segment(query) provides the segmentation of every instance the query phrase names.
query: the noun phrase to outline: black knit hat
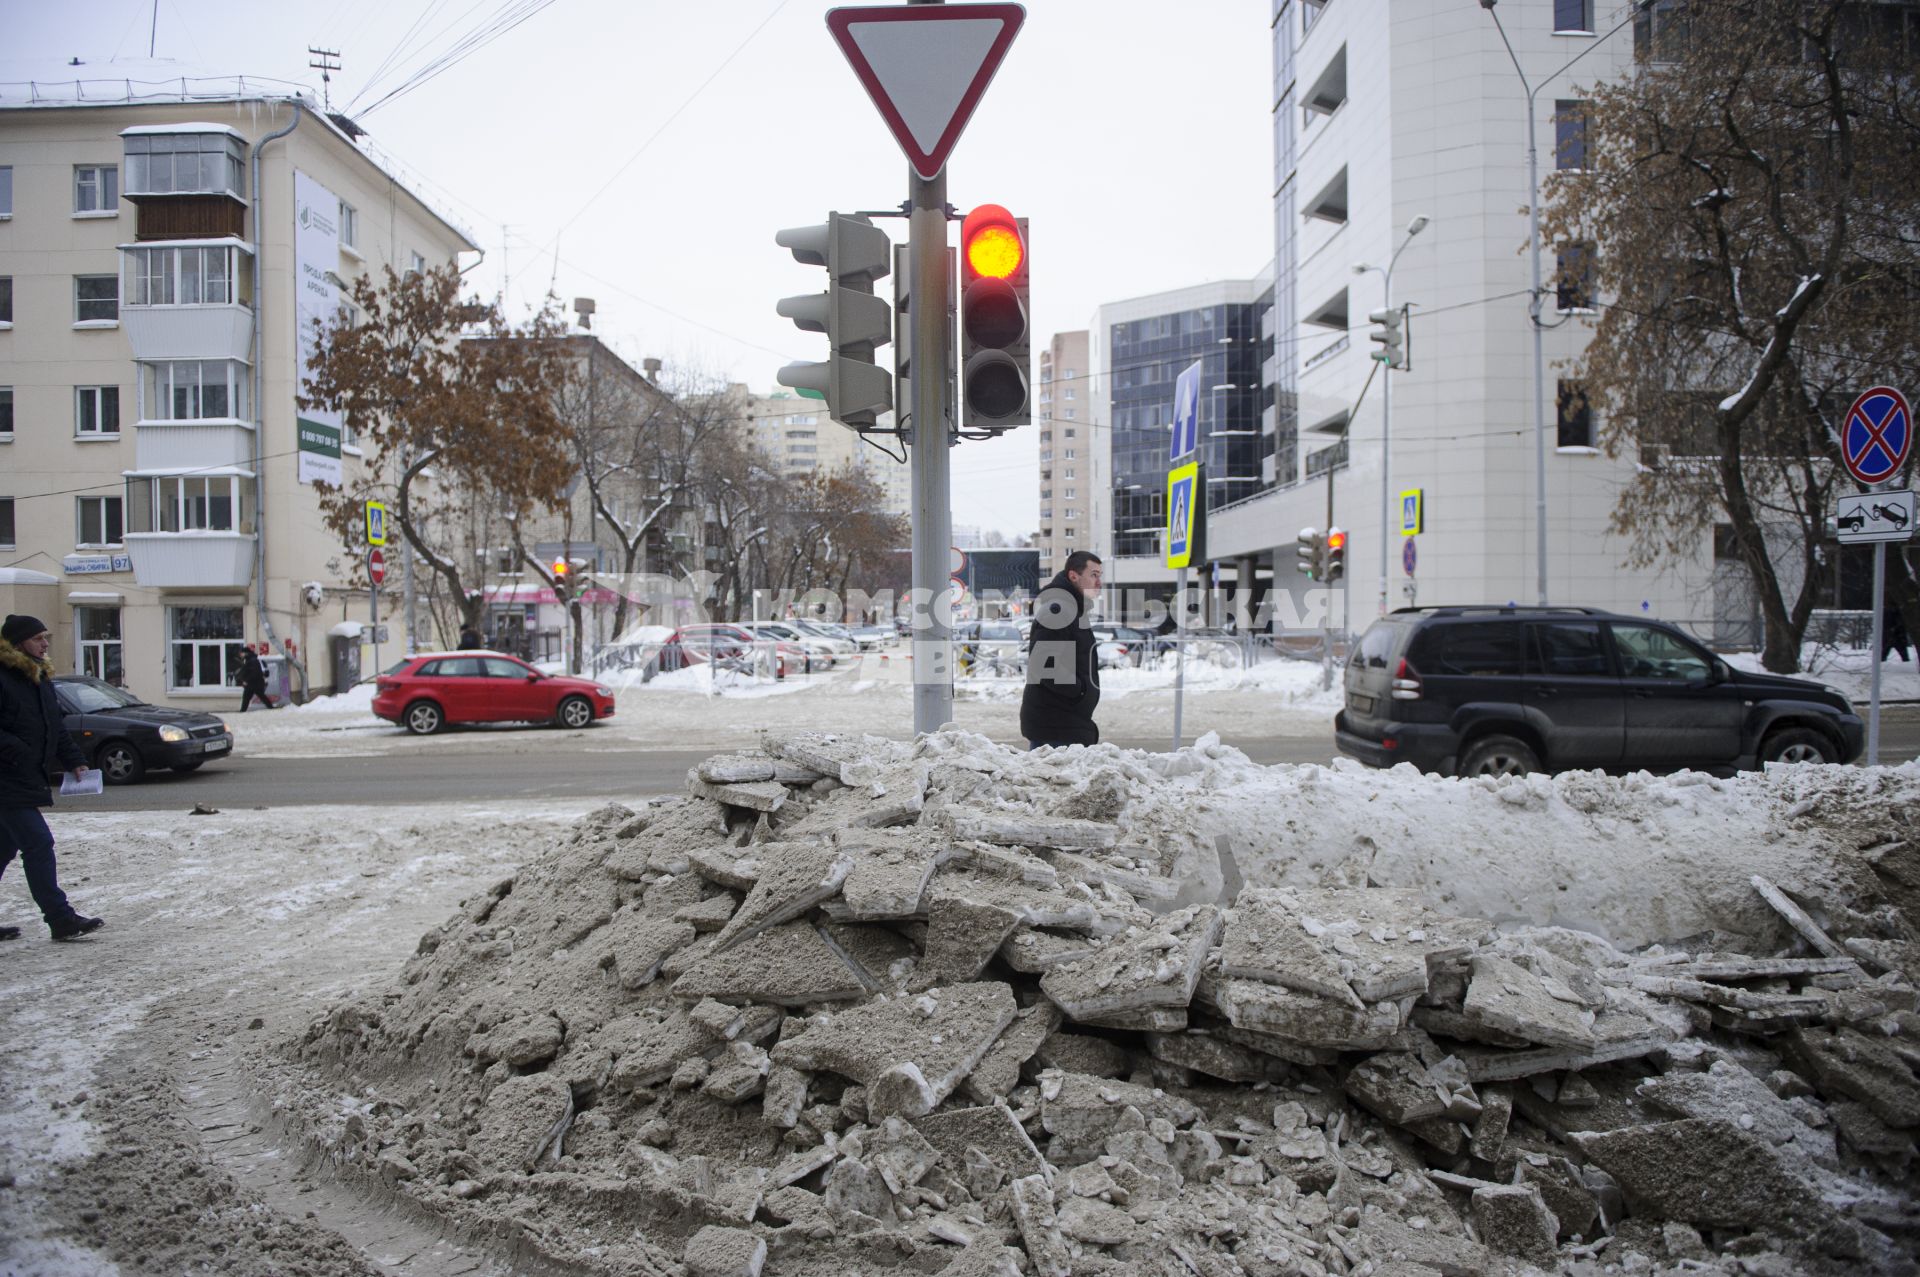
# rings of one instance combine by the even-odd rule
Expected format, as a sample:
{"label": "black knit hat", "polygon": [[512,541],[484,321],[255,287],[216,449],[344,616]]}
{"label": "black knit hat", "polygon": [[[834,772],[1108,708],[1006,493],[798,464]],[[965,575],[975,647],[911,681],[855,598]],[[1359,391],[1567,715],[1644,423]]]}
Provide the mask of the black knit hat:
{"label": "black knit hat", "polygon": [[0,628],[0,638],[11,644],[19,644],[49,631],[49,627],[37,618],[29,615],[19,614],[9,614]]}

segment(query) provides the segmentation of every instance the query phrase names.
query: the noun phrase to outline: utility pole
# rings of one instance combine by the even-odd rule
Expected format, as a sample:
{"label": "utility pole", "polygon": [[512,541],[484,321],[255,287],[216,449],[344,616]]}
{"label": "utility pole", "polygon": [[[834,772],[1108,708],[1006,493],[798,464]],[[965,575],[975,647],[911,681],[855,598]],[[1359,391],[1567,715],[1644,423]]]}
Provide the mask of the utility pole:
{"label": "utility pole", "polygon": [[955,339],[948,327],[947,223],[945,174],[927,179],[909,169],[909,250],[914,368],[909,442],[913,493],[912,557],[914,720],[915,735],[933,732],[952,719],[953,706],[950,475],[950,410],[945,401],[947,352]]}
{"label": "utility pole", "polygon": [[307,51],[316,59],[309,62],[310,68],[321,70],[323,83],[323,109],[330,112],[330,72],[340,70],[339,51],[308,46]]}

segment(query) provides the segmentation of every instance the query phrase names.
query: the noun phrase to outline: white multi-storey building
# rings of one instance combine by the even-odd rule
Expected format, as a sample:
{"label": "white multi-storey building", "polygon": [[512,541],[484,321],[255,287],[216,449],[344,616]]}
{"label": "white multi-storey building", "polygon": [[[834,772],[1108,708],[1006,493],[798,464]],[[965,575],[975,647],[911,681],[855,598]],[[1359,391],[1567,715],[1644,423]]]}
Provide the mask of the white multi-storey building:
{"label": "white multi-storey building", "polygon": [[241,644],[265,642],[294,669],[293,686],[320,690],[332,684],[327,637],[338,623],[368,619],[368,589],[357,559],[322,522],[314,482],[348,479],[360,456],[335,419],[297,410],[304,316],[332,313],[349,280],[366,271],[423,269],[477,250],[474,242],[360,146],[350,121],[326,117],[309,100],[232,79],[196,80],[116,66],[112,81],[64,70],[64,78],[0,84],[0,606],[39,615],[55,629],[57,663],[120,681],[154,702],[216,709],[238,703],[232,672]]}
{"label": "white multi-storey building", "polygon": [[[1211,510],[1208,556],[1297,598],[1316,586],[1294,570],[1298,530],[1328,526],[1329,471],[1334,524],[1348,531],[1345,616],[1359,630],[1385,605],[1539,601],[1537,438],[1544,454],[1545,578],[1549,600],[1664,616],[1708,635],[1730,618],[1716,615],[1712,542],[1647,570],[1627,567],[1627,543],[1609,532],[1610,514],[1638,459],[1603,455],[1572,371],[1593,322],[1579,295],[1553,287],[1561,252],[1544,245],[1544,429],[1536,436],[1534,359],[1529,318],[1528,111],[1532,110],[1541,175],[1582,161],[1578,86],[1626,72],[1634,55],[1628,6],[1615,0],[1502,0],[1498,7],[1514,56],[1485,8],[1475,2],[1389,5],[1368,0],[1273,0],[1274,243],[1271,305],[1259,322],[1263,486]],[[1410,369],[1375,374],[1368,313],[1386,307],[1389,264],[1392,306],[1410,306]],[[1150,554],[1130,565],[1124,534],[1115,578],[1151,581],[1157,576]],[[1121,305],[1167,315],[1189,308],[1173,294]],[[1403,492],[1419,493],[1419,533],[1403,536]],[[1095,333],[1095,363],[1114,337]]]}

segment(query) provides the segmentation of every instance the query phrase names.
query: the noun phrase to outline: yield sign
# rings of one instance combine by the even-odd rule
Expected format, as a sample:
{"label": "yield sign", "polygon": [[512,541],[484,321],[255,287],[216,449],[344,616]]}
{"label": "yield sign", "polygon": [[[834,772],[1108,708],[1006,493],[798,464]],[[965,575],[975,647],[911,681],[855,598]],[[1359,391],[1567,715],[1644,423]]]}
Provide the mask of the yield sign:
{"label": "yield sign", "polygon": [[1879,385],[1862,393],[1850,407],[1842,431],[1843,458],[1848,469],[1860,483],[1872,485],[1892,477],[1904,464],[1913,444],[1913,425],[1910,407],[1900,391]]}
{"label": "yield sign", "polygon": [[828,11],[827,25],[916,172],[928,180],[938,175],[1024,20],[1025,8],[1016,2],[839,8]]}

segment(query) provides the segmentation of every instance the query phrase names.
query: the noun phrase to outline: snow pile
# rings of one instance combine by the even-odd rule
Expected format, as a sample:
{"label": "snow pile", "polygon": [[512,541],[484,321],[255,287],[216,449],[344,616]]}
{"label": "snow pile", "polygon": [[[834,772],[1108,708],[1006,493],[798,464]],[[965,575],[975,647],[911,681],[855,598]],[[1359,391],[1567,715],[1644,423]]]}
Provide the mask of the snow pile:
{"label": "snow pile", "polygon": [[[1794,676],[1835,688],[1854,702],[1856,709],[1864,715],[1870,696],[1874,653],[1862,648],[1832,648],[1809,643],[1802,651],[1801,666],[1803,672]],[[1920,701],[1920,661],[1900,659],[1897,654],[1881,666],[1883,703]],[[1737,653],[1724,658],[1738,668],[1754,673],[1767,673],[1757,653]],[[1920,655],[1911,645],[1909,656]]]}
{"label": "snow pile", "polygon": [[[391,988],[333,1009],[292,1051],[329,1083],[286,1091],[324,1153],[464,1231],[500,1238],[519,1257],[586,1272],[941,1271],[952,1273],[1489,1273],[1522,1264],[1589,1274],[1596,1254],[1623,1271],[1911,1272],[1913,1130],[1920,1125],[1912,934],[1901,911],[1920,904],[1920,770],[1787,769],[1727,783],[1579,775],[1536,783],[1426,783],[1345,768],[1258,768],[1211,740],[1167,756],[1100,748],[1017,753],[953,730],[911,744],[810,733],[768,734],[761,750],[712,757],[688,776],[689,798],[598,812],[431,934]],[[1495,925],[1494,913],[1557,915],[1564,907],[1673,944],[1646,948],[1558,927]],[[1548,899],[1509,910],[1523,853]],[[1606,906],[1626,881],[1641,910]],[[1481,854],[1497,863],[1449,880]]]}

